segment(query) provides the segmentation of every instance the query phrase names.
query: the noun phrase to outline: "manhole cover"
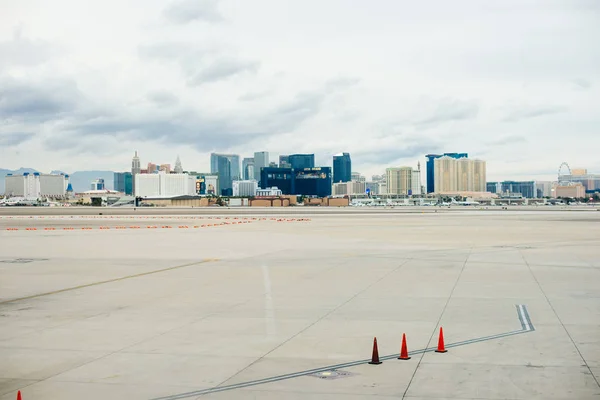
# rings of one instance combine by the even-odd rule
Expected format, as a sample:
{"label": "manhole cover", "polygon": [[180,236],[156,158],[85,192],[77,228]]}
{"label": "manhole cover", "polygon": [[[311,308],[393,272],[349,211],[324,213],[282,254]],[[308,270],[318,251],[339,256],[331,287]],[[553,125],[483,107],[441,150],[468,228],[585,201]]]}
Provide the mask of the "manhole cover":
{"label": "manhole cover", "polygon": [[326,371],[314,373],[309,375],[310,376],[315,377],[321,379],[330,379],[328,380],[344,378],[351,376],[356,374],[347,371],[335,370],[328,370],[330,371]]}

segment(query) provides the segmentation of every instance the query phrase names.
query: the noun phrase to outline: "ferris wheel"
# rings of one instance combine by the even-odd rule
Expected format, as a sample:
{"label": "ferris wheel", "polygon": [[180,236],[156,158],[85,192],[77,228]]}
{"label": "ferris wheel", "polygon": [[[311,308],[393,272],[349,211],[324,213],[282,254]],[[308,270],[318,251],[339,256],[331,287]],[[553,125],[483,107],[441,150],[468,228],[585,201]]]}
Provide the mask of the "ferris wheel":
{"label": "ferris wheel", "polygon": [[572,175],[571,170],[569,166],[566,162],[562,162],[558,170],[558,181],[560,184],[564,184],[568,185],[570,182],[570,176]]}

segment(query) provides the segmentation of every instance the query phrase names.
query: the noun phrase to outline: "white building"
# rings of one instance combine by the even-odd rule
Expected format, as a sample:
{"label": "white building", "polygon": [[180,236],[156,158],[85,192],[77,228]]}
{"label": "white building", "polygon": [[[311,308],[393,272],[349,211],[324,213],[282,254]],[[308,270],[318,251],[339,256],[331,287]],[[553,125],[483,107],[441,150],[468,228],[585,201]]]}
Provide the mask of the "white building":
{"label": "white building", "polygon": [[421,179],[420,163],[419,161],[417,169],[412,171],[411,188],[411,192],[413,196],[421,195],[423,194],[422,190]]}
{"label": "white building", "polygon": [[177,196],[188,195],[196,195],[196,177],[186,174],[168,174],[161,172],[154,174],[137,174],[135,177],[135,196],[155,198],[160,197],[168,198]]}
{"label": "white building", "polygon": [[7,175],[5,178],[5,195],[13,197],[23,197],[27,199],[50,198],[60,198],[65,197],[68,185],[68,175],[59,175],[41,174],[37,172],[33,173],[25,173],[22,175]]}
{"label": "white building", "polygon": [[258,182],[255,180],[245,180],[241,181],[233,181],[233,196],[238,197],[252,197],[256,196],[256,193],[258,189]]}
{"label": "white building", "polygon": [[366,186],[367,186],[366,182],[352,181],[348,182],[341,182],[333,184],[332,189],[332,195],[362,195],[366,193]]}
{"label": "white building", "polygon": [[366,180],[365,176],[361,175],[360,172],[351,172],[351,181],[364,182],[366,182]]}
{"label": "white building", "polygon": [[219,184],[218,175],[204,175],[203,178],[204,178],[205,190],[204,194],[209,195],[220,195],[220,189]]}
{"label": "white building", "polygon": [[91,190],[93,190],[100,191],[105,189],[105,182],[103,178],[99,178],[97,179],[92,181],[91,184]]}
{"label": "white building", "polygon": [[276,187],[270,187],[272,188],[258,189],[257,188],[256,195],[258,197],[263,197],[280,196],[282,195],[282,191]]}

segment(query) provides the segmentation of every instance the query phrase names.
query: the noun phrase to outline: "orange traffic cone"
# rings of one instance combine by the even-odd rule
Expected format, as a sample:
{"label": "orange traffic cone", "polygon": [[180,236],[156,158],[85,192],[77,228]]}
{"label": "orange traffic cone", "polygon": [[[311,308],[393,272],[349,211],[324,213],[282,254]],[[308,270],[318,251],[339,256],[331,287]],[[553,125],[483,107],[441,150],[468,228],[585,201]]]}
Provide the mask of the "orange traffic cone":
{"label": "orange traffic cone", "polygon": [[440,329],[438,344],[438,347],[436,351],[436,352],[440,353],[444,353],[448,351],[445,349],[443,332],[443,328],[441,326]]}
{"label": "orange traffic cone", "polygon": [[373,344],[372,358],[369,364],[377,365],[382,363],[379,359],[378,351],[377,340],[375,336]]}
{"label": "orange traffic cone", "polygon": [[22,400],[21,392],[19,391],[18,390],[17,396],[17,400]]}
{"label": "orange traffic cone", "polygon": [[398,359],[403,360],[407,360],[411,359],[408,354],[406,339],[406,335],[403,333],[401,349],[400,355],[398,358]]}

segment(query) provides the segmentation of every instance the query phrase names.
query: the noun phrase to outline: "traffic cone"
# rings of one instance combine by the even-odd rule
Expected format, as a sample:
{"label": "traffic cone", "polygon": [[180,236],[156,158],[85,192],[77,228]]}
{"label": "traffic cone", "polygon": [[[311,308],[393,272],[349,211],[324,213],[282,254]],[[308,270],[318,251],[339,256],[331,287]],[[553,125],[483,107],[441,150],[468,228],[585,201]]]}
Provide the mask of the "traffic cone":
{"label": "traffic cone", "polygon": [[17,396],[17,400],[22,400],[21,392],[19,391],[18,390]]}
{"label": "traffic cone", "polygon": [[440,353],[444,353],[448,351],[445,349],[443,332],[443,328],[441,326],[440,329],[438,344],[438,347],[436,351],[436,352]]}
{"label": "traffic cone", "polygon": [[406,335],[403,333],[401,349],[400,355],[398,358],[398,359],[403,360],[407,360],[411,359],[408,354],[406,339]]}
{"label": "traffic cone", "polygon": [[379,360],[377,341],[376,336],[374,339],[373,346],[372,358],[369,364],[376,365],[383,363]]}

